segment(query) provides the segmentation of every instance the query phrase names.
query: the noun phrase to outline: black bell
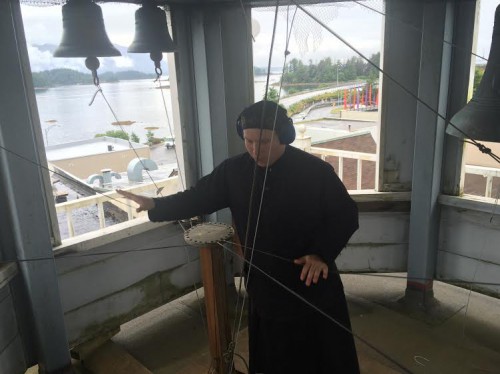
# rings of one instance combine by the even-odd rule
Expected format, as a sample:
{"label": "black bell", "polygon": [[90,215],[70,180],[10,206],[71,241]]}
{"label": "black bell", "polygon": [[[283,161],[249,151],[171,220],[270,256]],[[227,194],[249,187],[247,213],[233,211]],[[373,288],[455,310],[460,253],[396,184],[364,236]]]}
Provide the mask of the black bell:
{"label": "black bell", "polygon": [[445,132],[451,135],[461,138],[468,138],[476,140],[496,142],[500,142],[500,33],[500,6],[498,6],[495,13],[495,20],[489,57],[482,79],[472,99],[458,112],[454,115],[450,121],[458,130],[449,124]]}
{"label": "black bell", "polygon": [[96,57],[119,56],[122,54],[113,46],[106,34],[102,12],[101,8],[91,0],[70,0],[62,7],[63,21],[63,34],[60,45],[54,52],[54,57]]}
{"label": "black bell", "polygon": [[156,6],[153,0],[145,0],[142,7],[135,12],[135,35],[134,40],[128,49],[128,52],[135,53],[149,53],[158,55],[162,52],[174,52],[176,48],[174,43],[169,33],[165,11]]}

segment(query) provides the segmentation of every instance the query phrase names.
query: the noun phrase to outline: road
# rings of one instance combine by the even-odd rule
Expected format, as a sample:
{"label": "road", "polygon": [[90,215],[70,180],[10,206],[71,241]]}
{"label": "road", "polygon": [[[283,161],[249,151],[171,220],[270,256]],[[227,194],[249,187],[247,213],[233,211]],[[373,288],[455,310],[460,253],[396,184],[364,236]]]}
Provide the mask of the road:
{"label": "road", "polygon": [[305,111],[293,116],[294,122],[305,121],[312,121],[316,120],[320,121],[326,118],[337,119],[341,118],[339,113],[331,113],[333,107],[330,105],[327,106],[317,107],[313,108],[309,111]]}
{"label": "road", "polygon": [[307,122],[303,124],[310,128],[321,128],[338,130],[353,131],[362,129],[366,128],[370,128],[374,126],[376,122],[361,121],[337,120],[318,120],[320,121]]}
{"label": "road", "polygon": [[177,163],[176,154],[174,148],[168,149],[165,147],[164,143],[156,145],[150,147],[150,156],[152,160],[156,162],[158,166],[164,165],[175,164]]}
{"label": "road", "polygon": [[364,81],[359,83],[353,83],[345,85],[341,85],[338,87],[332,87],[325,89],[310,91],[290,96],[280,99],[280,104],[288,108],[291,105],[302,100],[319,95],[324,93],[333,92],[337,90],[352,89],[352,88],[364,86]]}

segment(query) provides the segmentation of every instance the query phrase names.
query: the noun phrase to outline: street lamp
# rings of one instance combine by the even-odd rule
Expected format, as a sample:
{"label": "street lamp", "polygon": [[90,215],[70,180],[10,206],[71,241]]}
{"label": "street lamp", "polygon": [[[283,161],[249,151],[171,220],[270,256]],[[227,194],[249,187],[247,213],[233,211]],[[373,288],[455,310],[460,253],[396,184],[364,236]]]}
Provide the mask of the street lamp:
{"label": "street lamp", "polygon": [[57,120],[46,120],[48,121],[44,121],[48,124],[47,126],[44,130],[45,134],[46,146],[48,146],[49,145],[48,140],[48,132],[55,127],[59,127],[61,126],[57,124]]}
{"label": "street lamp", "polygon": [[339,63],[337,60],[336,69],[336,84],[338,90],[339,84]]}

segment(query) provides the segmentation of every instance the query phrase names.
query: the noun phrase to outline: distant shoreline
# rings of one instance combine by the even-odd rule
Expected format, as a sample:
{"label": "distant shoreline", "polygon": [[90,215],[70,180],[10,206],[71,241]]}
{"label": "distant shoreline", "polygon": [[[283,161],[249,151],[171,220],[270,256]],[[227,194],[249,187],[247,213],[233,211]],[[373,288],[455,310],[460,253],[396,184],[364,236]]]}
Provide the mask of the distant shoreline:
{"label": "distant shoreline", "polygon": [[[64,86],[93,84],[93,79],[91,74],[69,69],[53,69],[39,72],[33,72],[32,74],[34,87],[36,89],[45,89]],[[123,81],[149,79],[157,78],[155,74],[144,73],[132,70],[127,71],[113,72],[107,72],[99,73],[99,79],[101,83],[113,83]]]}

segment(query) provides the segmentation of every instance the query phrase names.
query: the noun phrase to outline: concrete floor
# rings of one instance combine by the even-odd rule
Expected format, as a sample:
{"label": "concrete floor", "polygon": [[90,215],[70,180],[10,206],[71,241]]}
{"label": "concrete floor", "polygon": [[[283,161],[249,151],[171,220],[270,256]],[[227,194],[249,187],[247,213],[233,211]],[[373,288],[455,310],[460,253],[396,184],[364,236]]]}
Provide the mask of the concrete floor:
{"label": "concrete floor", "polygon": [[[354,333],[395,361],[415,373],[500,373],[500,300],[436,281],[434,290],[437,303],[430,313],[406,309],[398,300],[403,296],[406,283],[405,279],[362,275],[342,275],[349,304]],[[207,373],[210,366],[210,356],[208,352],[206,331],[202,319],[202,290],[198,297],[193,293],[122,326],[121,332],[112,339],[153,372],[158,374],[177,373]],[[369,374],[402,372],[402,370],[361,341],[356,339],[357,348],[362,372]],[[236,351],[248,360],[247,334],[245,329],[239,335]],[[235,357],[235,367],[244,372],[245,367],[240,357]]]}
{"label": "concrete floor", "polygon": [[[447,374],[500,373],[500,300],[435,281],[434,291],[437,302],[430,312],[408,309],[399,301],[404,294],[405,278],[391,278],[405,274],[392,274],[388,277],[381,275],[342,275],[349,304],[353,331],[356,336],[368,342],[370,347],[357,338],[356,341],[362,374],[387,374],[405,372],[399,365],[414,373]],[[114,351],[120,349],[143,366],[141,369],[128,369],[129,373],[182,374],[197,374],[209,372],[211,360],[207,344],[207,335],[203,317],[203,291],[199,290],[198,295],[194,292],[123,325],[120,332],[113,337]],[[113,361],[113,355],[104,353],[106,360],[96,360],[87,371],[76,362],[76,367],[80,373],[110,374],[128,372],[110,369],[109,361]],[[243,359],[248,361],[248,351],[246,330],[243,325],[235,351],[243,358],[235,357],[235,367],[243,373],[247,373]],[[373,347],[384,354],[379,354]]]}
{"label": "concrete floor", "polygon": [[[383,276],[344,275],[343,279],[350,306],[350,311],[354,333],[367,341],[413,373],[500,373],[500,300],[443,283],[435,282],[434,289],[436,304],[429,312],[406,308],[399,300],[403,297],[406,283],[404,279],[387,278]],[[368,347],[358,340],[357,347],[363,373],[389,373],[402,371],[389,363]]]}

